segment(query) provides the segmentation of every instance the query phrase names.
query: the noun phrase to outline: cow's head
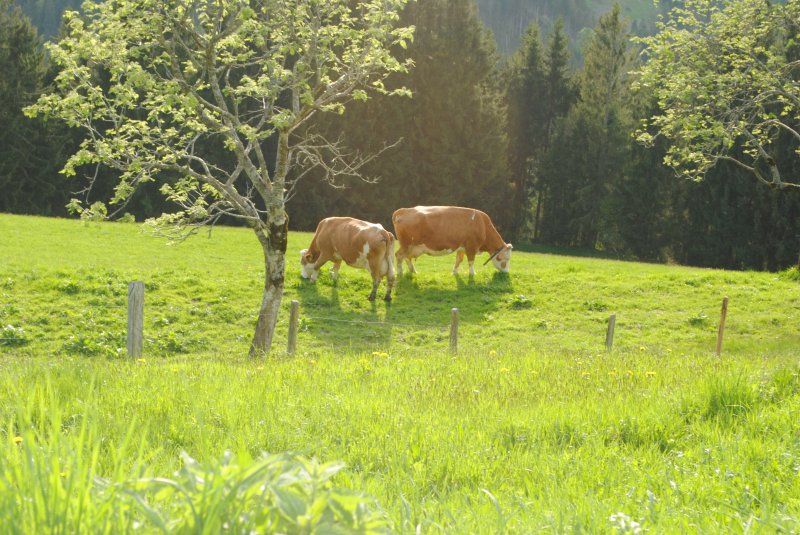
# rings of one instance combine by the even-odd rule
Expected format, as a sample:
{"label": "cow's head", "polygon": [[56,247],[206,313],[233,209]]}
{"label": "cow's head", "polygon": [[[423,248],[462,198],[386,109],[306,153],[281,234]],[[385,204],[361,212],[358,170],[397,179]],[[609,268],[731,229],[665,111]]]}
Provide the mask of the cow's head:
{"label": "cow's head", "polygon": [[313,283],[318,276],[319,270],[314,269],[314,263],[312,255],[308,251],[308,249],[304,249],[300,251],[301,277],[305,279],[310,279]]}
{"label": "cow's head", "polygon": [[492,262],[496,269],[504,273],[508,273],[510,266],[510,260],[513,247],[509,242],[499,249],[491,258]]}

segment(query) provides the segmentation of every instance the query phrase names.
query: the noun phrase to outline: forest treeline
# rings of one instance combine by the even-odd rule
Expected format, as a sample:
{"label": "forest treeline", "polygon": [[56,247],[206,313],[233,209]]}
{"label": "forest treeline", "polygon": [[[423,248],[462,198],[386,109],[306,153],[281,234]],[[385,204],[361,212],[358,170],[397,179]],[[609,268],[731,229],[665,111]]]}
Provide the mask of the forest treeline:
{"label": "forest treeline", "polygon": [[[391,212],[398,207],[422,204],[470,205],[489,212],[508,241],[597,250],[625,258],[741,269],[780,269],[796,263],[800,249],[800,191],[769,189],[733,164],[720,163],[701,183],[680,179],[662,163],[667,148],[663,139],[650,148],[636,143],[634,133],[658,105],[645,87],[634,90],[640,54],[631,23],[616,5],[602,15],[580,45],[581,62],[574,61],[575,44],[561,17],[529,25],[516,52],[500,57],[493,35],[481,21],[475,0],[419,0],[407,5],[401,23],[416,26],[414,41],[396,54],[414,59],[414,69],[390,82],[411,89],[413,98],[379,97],[351,104],[343,114],[321,114],[314,128],[329,140],[339,140],[356,153],[379,154],[362,169],[363,177],[330,176],[318,168],[297,176],[288,204],[291,229],[312,231],[322,217],[345,214],[390,225]],[[117,181],[108,169],[88,166],[71,180],[58,173],[69,154],[78,149],[83,133],[46,118],[29,119],[21,111],[47,89],[54,76],[37,29],[12,1],[0,0],[0,125],[0,211],[64,216],[69,199],[108,200]],[[155,183],[147,183],[118,211],[143,219],[170,209]],[[800,163],[794,151],[786,151],[791,167],[800,172]],[[557,5],[586,4],[578,0]]]}

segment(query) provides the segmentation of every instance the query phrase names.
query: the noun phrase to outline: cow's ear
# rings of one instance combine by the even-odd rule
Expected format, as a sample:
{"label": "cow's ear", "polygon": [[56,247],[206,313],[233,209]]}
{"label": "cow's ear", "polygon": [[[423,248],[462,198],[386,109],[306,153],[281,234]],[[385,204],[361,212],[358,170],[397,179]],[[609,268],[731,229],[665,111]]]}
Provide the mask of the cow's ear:
{"label": "cow's ear", "polygon": [[313,258],[312,259],[312,255],[310,252],[306,252],[303,256],[303,257],[306,261],[307,262],[311,262]]}
{"label": "cow's ear", "polygon": [[507,243],[506,245],[507,249],[511,250],[513,249],[513,245],[511,243]]}

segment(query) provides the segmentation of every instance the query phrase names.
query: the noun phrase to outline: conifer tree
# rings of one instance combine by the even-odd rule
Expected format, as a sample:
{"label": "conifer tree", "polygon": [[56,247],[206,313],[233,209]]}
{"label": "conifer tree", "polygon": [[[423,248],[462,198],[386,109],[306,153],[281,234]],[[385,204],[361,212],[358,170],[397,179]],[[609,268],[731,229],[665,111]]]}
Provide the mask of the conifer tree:
{"label": "conifer tree", "polygon": [[[515,188],[515,235],[533,238],[543,198],[541,185],[538,178],[541,155],[548,148],[557,120],[566,114],[574,99],[574,93],[569,76],[569,59],[568,42],[563,29],[563,24],[560,19],[556,24],[545,51],[540,39],[538,25],[534,23],[529,27],[520,50],[510,59],[507,71],[507,87],[509,138],[509,168]],[[537,209],[532,212],[534,202]]]}
{"label": "conifer tree", "polygon": [[538,24],[534,23],[529,26],[523,39],[522,46],[512,57],[507,68],[507,106],[509,137],[509,169],[514,188],[514,224],[512,232],[513,239],[519,239],[531,212],[530,199],[534,192],[535,158],[543,149],[548,131],[545,117],[547,110],[546,70],[543,49]]}
{"label": "conifer tree", "polygon": [[633,126],[630,110],[629,75],[634,59],[625,23],[620,14],[619,4],[615,4],[611,11],[601,17],[584,52],[585,63],[579,79],[579,100],[563,123],[543,163],[543,187],[546,197],[542,225],[542,237],[547,241],[558,244],[592,248],[603,245],[601,235],[609,192],[621,178],[630,148],[630,136]]}
{"label": "conifer tree", "polygon": [[391,214],[396,208],[421,204],[446,204],[471,206],[487,211],[499,226],[507,228],[510,217],[508,176],[505,159],[506,146],[505,117],[495,83],[497,58],[492,39],[480,21],[474,3],[469,0],[420,0],[408,4],[401,15],[401,24],[415,27],[414,38],[406,50],[395,50],[397,57],[413,60],[415,67],[406,75],[396,75],[387,81],[387,87],[397,84],[410,89],[414,97],[389,99],[379,97],[348,107],[341,123],[330,123],[326,128],[329,139],[343,138],[348,146],[365,153],[374,153],[392,146],[363,168],[368,181],[341,176],[335,177],[310,174],[302,179],[312,183],[298,193],[289,206],[291,221],[300,228],[313,229],[319,219],[333,215],[349,215],[381,223],[391,229]]}
{"label": "conifer tree", "polygon": [[47,125],[43,120],[30,120],[23,115],[23,108],[35,101],[44,89],[47,70],[47,64],[38,33],[29,20],[11,0],[0,0],[0,118],[0,192],[0,212],[66,214],[64,207],[68,197],[64,192],[63,180],[58,171],[66,158],[61,156],[61,140],[54,125]]}

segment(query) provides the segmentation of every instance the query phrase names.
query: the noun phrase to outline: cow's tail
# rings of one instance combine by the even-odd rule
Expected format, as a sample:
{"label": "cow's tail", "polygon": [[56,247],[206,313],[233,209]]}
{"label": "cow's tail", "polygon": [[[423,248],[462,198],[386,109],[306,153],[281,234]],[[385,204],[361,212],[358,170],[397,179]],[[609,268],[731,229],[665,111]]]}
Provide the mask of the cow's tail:
{"label": "cow's tail", "polygon": [[395,239],[394,235],[390,232],[385,230],[384,238],[386,242],[386,248],[384,253],[387,264],[387,278],[393,280],[394,280],[395,276],[395,268],[394,264],[395,260],[394,251],[394,245]]}
{"label": "cow's tail", "polygon": [[394,243],[395,239],[393,234],[391,232],[384,230],[384,235],[383,237],[386,243],[384,254],[384,258],[386,263],[387,269],[386,273],[387,289],[384,300],[390,303],[392,299],[391,294],[396,279],[394,263],[395,259],[394,254]]}

